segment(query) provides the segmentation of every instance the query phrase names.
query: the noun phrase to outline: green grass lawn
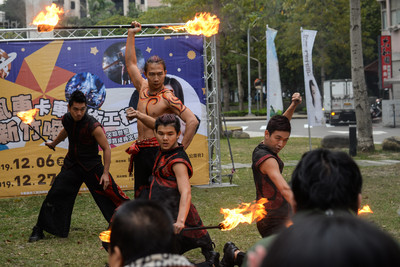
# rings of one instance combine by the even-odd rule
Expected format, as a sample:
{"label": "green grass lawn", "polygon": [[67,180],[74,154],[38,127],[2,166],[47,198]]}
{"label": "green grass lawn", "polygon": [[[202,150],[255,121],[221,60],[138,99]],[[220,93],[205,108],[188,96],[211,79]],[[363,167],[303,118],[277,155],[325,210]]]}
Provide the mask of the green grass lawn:
{"label": "green grass lawn", "polygon": [[[33,226],[36,222],[40,206],[45,196],[3,199],[0,200],[0,261],[7,266],[104,266],[107,261],[107,254],[101,245],[98,234],[107,228],[107,224],[94,202],[90,194],[80,194],[77,198],[72,218],[71,231],[68,238],[57,238],[47,233],[45,239],[35,243],[27,242]],[[374,212],[373,214],[363,215],[362,218],[371,221],[400,241],[400,217],[398,213],[400,209],[400,164],[395,165],[360,167],[364,178],[363,193],[363,204],[369,204]],[[223,216],[220,212],[220,208],[234,208],[243,202],[252,202],[255,198],[255,190],[251,168],[243,168],[237,170],[233,178],[233,183],[238,186],[228,187],[202,188],[192,187],[192,200],[199,212],[205,225],[216,225],[223,220]],[[210,234],[216,245],[216,250],[222,252],[223,245],[228,241],[232,241],[245,251],[260,238],[255,225],[242,224],[230,231],[210,230]],[[230,139],[234,159],[234,163],[251,163],[251,155],[254,147],[261,141],[260,137],[250,139]],[[281,151],[280,156],[284,162],[299,160],[302,154],[309,150],[308,138],[291,138],[285,148]],[[386,159],[400,159],[400,153],[391,153],[382,151],[380,146],[376,146],[376,152],[368,154],[359,154],[355,159],[381,160]],[[221,139],[222,164],[230,164],[230,157],[226,139]],[[204,260],[198,248],[185,254],[191,261],[198,262]],[[285,179],[289,180],[294,167],[286,166],[283,173]],[[320,147],[320,139],[312,139],[312,148]],[[132,198],[133,192],[128,190],[127,194]],[[222,182],[228,182],[228,178],[224,177]],[[230,170],[222,171],[227,174]]]}

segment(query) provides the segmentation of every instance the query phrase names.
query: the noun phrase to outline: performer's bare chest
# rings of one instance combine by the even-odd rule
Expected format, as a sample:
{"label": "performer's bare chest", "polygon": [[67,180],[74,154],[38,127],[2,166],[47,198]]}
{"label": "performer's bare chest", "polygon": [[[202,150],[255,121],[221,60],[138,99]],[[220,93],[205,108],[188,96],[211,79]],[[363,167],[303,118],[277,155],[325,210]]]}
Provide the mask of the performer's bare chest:
{"label": "performer's bare chest", "polygon": [[155,118],[165,113],[168,113],[169,107],[167,104],[165,99],[163,99],[162,95],[157,95],[155,96],[141,97],[139,100],[137,109],[141,112],[146,114],[154,118]]}

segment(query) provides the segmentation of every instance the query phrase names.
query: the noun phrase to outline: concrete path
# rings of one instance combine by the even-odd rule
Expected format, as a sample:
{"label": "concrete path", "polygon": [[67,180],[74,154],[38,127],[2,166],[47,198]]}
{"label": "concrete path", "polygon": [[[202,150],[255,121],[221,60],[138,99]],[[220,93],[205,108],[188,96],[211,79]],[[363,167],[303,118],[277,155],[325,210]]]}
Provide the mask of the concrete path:
{"label": "concrete path", "polygon": [[[356,160],[356,163],[360,166],[379,166],[390,165],[399,164],[400,160],[379,160],[375,161],[369,160]],[[244,168],[251,168],[251,163],[234,163],[235,167],[235,169]],[[299,161],[293,160],[292,160],[284,162],[286,167],[287,166],[296,166],[298,162]],[[222,170],[223,169],[232,169],[232,164],[221,165]]]}

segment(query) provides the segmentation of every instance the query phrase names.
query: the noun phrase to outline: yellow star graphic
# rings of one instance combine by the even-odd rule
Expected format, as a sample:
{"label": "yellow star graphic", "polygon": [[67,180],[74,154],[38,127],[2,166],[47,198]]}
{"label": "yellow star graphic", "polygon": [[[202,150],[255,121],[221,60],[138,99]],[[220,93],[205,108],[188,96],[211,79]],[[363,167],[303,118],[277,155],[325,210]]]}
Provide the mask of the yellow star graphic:
{"label": "yellow star graphic", "polygon": [[90,53],[94,55],[95,55],[99,52],[97,48],[98,47],[91,47],[91,49]]}
{"label": "yellow star graphic", "polygon": [[203,94],[204,96],[206,93],[206,88],[202,88]]}
{"label": "yellow star graphic", "polygon": [[150,53],[152,49],[149,47],[147,47],[146,52]]}

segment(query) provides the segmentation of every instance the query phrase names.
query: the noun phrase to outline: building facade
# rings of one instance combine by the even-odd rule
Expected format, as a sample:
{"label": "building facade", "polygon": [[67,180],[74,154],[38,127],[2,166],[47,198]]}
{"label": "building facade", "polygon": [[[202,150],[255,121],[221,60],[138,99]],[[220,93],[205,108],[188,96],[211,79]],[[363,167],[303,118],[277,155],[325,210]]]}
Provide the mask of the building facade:
{"label": "building facade", "polygon": [[[381,33],[382,37],[386,36],[390,36],[391,46],[391,66],[389,76],[384,82],[383,80],[384,86],[392,86],[392,89],[390,93],[390,99],[400,99],[400,0],[379,0],[381,7]],[[381,65],[384,65],[385,62],[381,62]],[[384,40],[380,39],[382,40],[381,46],[385,40]],[[386,70],[381,68],[382,72]],[[381,54],[381,59],[382,57],[382,51]]]}
{"label": "building facade", "polygon": [[381,87],[384,89],[389,91],[389,100],[382,100],[382,121],[385,126],[396,127],[400,127],[400,0],[377,0],[381,6],[381,26],[380,51],[379,57],[380,59],[380,67]]}

